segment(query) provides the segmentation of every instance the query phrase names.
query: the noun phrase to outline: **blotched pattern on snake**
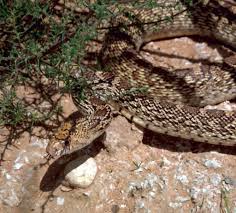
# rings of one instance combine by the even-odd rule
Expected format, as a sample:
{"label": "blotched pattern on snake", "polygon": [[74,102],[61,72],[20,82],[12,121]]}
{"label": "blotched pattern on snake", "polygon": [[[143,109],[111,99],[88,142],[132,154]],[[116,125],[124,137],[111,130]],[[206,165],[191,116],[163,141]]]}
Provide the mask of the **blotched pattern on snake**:
{"label": "blotched pattern on snake", "polygon": [[[103,46],[99,58],[103,68],[107,70],[101,79],[97,76],[89,80],[90,84],[87,89],[87,100],[78,104],[78,108],[85,112],[84,115],[76,117],[75,122],[69,121],[65,123],[69,128],[63,138],[57,137],[58,133],[54,135],[46,150],[53,156],[65,154],[78,149],[87,144],[103,133],[112,118],[114,109],[126,117],[139,125],[156,132],[193,140],[200,142],[230,146],[236,146],[236,113],[217,110],[206,110],[201,107],[211,104],[216,104],[223,101],[232,99],[236,97],[236,69],[227,63],[202,65],[200,70],[194,72],[190,69],[174,70],[154,66],[142,58],[139,51],[143,44],[153,40],[183,36],[190,36],[194,35],[213,38],[234,50],[236,49],[236,15],[228,9],[221,6],[218,1],[210,0],[206,6],[199,1],[193,1],[193,6],[182,1],[170,0],[166,1],[158,1],[158,6],[154,8],[135,9],[129,5],[125,5],[121,14],[100,25],[100,35],[103,40]],[[76,101],[76,93],[74,96]],[[59,131],[63,131],[63,127]]]}

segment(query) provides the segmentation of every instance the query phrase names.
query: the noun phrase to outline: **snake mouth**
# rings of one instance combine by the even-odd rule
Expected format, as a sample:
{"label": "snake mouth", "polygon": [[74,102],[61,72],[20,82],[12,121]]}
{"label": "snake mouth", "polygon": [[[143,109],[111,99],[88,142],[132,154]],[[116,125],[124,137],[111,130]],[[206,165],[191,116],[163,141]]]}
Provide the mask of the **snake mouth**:
{"label": "snake mouth", "polygon": [[60,156],[68,154],[70,152],[70,148],[69,144],[70,145],[68,140],[64,140],[60,141],[60,143],[56,143],[52,146],[48,146],[46,150],[46,151],[49,155],[50,157],[54,159]]}

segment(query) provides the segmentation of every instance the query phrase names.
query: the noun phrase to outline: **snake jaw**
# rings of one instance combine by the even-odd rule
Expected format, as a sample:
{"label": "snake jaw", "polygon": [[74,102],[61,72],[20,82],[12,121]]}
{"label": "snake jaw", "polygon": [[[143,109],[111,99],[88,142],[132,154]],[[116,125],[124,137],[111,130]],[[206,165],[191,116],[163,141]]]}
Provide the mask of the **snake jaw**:
{"label": "snake jaw", "polygon": [[70,147],[68,141],[69,140],[59,140],[61,141],[56,141],[53,143],[49,143],[51,144],[47,146],[46,151],[52,158],[56,158],[56,157],[64,155],[68,153],[69,153]]}

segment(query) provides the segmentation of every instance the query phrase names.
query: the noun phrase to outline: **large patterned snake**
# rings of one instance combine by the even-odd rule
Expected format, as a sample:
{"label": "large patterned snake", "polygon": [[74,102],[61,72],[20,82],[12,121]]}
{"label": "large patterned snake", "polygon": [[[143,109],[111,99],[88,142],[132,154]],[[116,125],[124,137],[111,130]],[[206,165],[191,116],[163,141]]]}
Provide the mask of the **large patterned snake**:
{"label": "large patterned snake", "polygon": [[206,5],[198,1],[193,1],[192,5],[183,0],[169,0],[167,1],[157,1],[159,5],[151,9],[135,9],[131,6],[126,6],[121,15],[112,18],[109,22],[109,27],[102,25],[105,35],[102,49],[100,53],[100,60],[104,68],[110,71],[103,84],[92,84],[88,92],[89,98],[84,102],[79,104],[79,108],[86,108],[87,115],[65,123],[54,136],[46,149],[52,156],[64,154],[73,151],[90,142],[103,133],[111,120],[114,109],[135,123],[155,132],[206,143],[236,146],[236,112],[227,112],[219,110],[207,110],[201,107],[209,104],[213,104],[232,99],[236,97],[236,69],[227,63],[202,65],[200,70],[194,71],[190,69],[174,70],[154,66],[142,58],[139,51],[143,44],[153,40],[183,36],[197,35],[197,36],[213,38],[234,50],[236,49],[236,15],[228,9],[222,6],[215,0],[211,0]]}

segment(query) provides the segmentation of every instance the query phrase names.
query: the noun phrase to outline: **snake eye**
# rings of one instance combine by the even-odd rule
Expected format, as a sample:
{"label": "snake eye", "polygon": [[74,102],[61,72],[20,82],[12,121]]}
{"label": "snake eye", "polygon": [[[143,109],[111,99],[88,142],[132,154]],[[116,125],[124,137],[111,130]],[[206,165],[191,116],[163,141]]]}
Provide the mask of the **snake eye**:
{"label": "snake eye", "polygon": [[69,141],[67,140],[65,140],[64,145],[65,147],[69,146]]}

